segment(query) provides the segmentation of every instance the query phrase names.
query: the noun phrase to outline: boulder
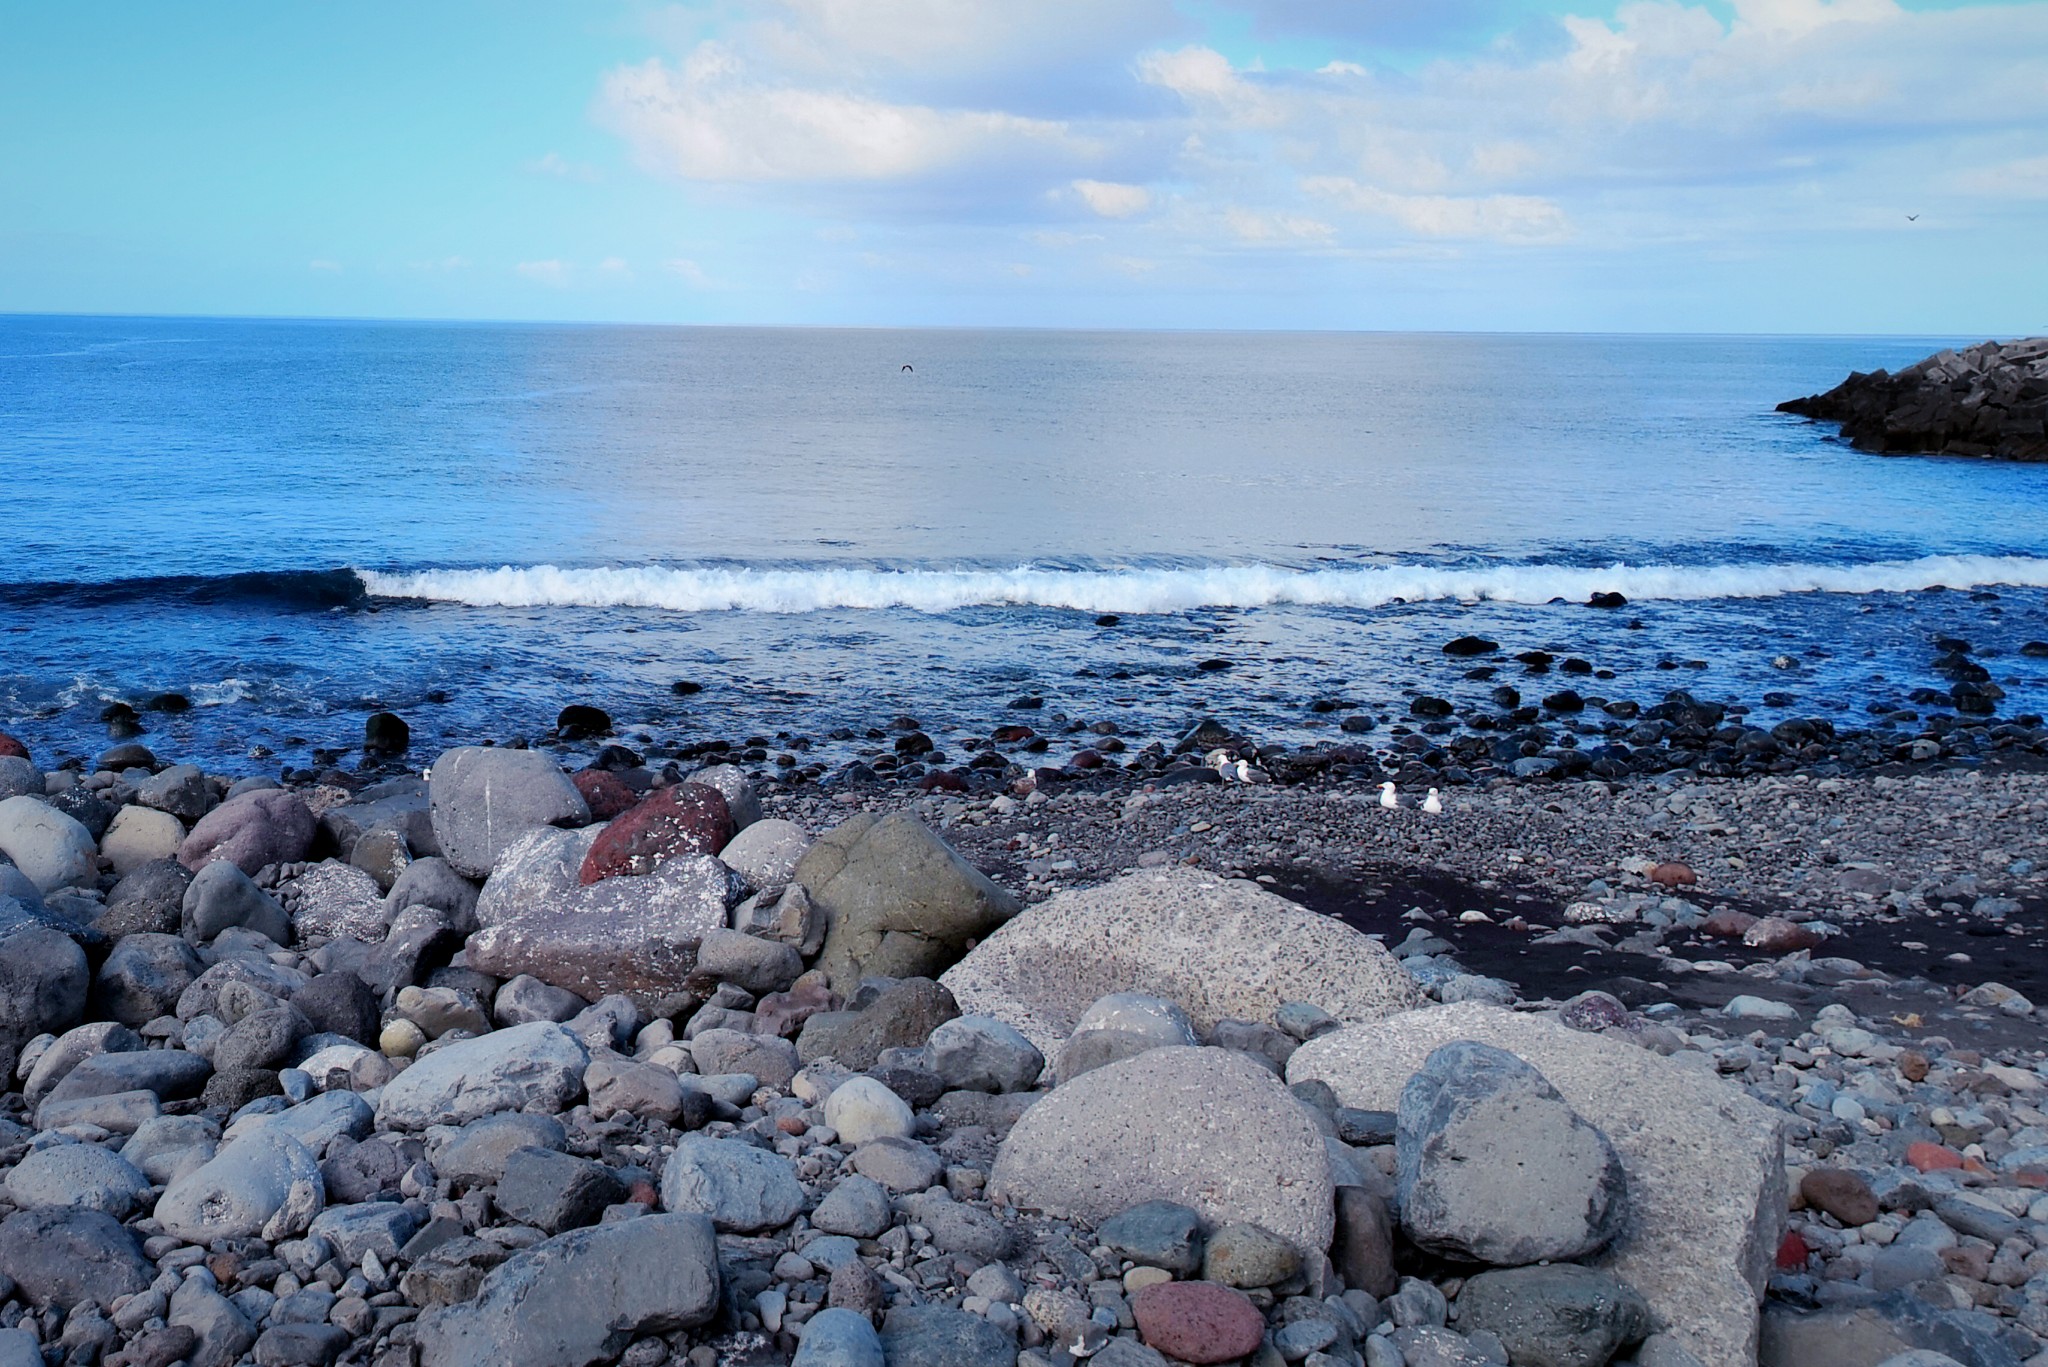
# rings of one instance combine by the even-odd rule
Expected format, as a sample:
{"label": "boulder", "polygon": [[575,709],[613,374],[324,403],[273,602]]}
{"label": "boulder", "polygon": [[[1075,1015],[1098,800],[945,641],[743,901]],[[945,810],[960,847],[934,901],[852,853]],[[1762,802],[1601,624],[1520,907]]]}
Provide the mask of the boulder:
{"label": "boulder", "polygon": [[153,1265],[144,1259],[133,1236],[111,1216],[99,1211],[71,1208],[20,1210],[0,1221],[0,1273],[18,1283],[20,1296],[33,1305],[67,1310],[88,1299],[108,1308],[120,1297],[144,1291],[156,1275]]}
{"label": "boulder", "polygon": [[906,1102],[882,1083],[870,1077],[854,1077],[833,1090],[824,1105],[825,1124],[838,1133],[841,1142],[856,1147],[880,1138],[909,1138],[916,1132],[914,1114]]}
{"label": "boulder", "polygon": [[540,752],[481,747],[462,747],[444,753],[432,766],[429,792],[433,831],[454,871],[474,879],[490,875],[502,854],[538,829],[557,826],[580,827],[590,820],[589,808],[573,784],[552,759]]}
{"label": "boulder", "polygon": [[45,1109],[74,1101],[141,1091],[150,1093],[162,1100],[179,1100],[198,1095],[212,1070],[206,1059],[181,1049],[149,1049],[95,1054],[78,1062],[51,1088],[41,1103]]}
{"label": "boulder", "polygon": [[686,856],[670,860],[646,876],[607,878],[587,886],[579,882],[579,870],[599,831],[538,830],[504,851],[475,908],[482,928],[467,944],[469,966],[504,979],[526,974],[590,1000],[621,992],[654,1014],[671,1015],[700,999],[689,981],[697,966],[697,950],[705,934],[725,927],[728,910],[743,890],[735,876],[712,856]]}
{"label": "boulder", "polygon": [[927,978],[912,978],[890,984],[860,1010],[818,1012],[807,1017],[797,1041],[798,1059],[806,1064],[828,1056],[849,1069],[874,1068],[885,1049],[922,1047],[939,1024],[960,1014],[952,996],[943,986]]}
{"label": "boulder", "polygon": [[1402,1227],[1412,1242],[1429,1252],[1461,1261],[1510,1266],[1583,1258],[1604,1248],[1624,1226],[1628,1212],[1626,1183],[1620,1160],[1609,1140],[1575,1111],[1537,1070],[1507,1050],[1473,1041],[1456,1041],[1435,1050],[1401,1092],[1397,1117],[1397,1173]]}
{"label": "boulder", "polygon": [[291,922],[283,907],[230,858],[220,857],[200,867],[185,893],[182,906],[181,934],[195,943],[206,943],[233,926],[252,930],[283,946],[292,940]]}
{"label": "boulder", "polygon": [[0,801],[19,796],[41,797],[45,795],[46,785],[44,775],[26,756],[0,752]]}
{"label": "boulder", "polygon": [[303,860],[317,831],[314,815],[296,795],[276,788],[246,792],[228,799],[196,822],[177,853],[179,862],[196,873],[213,862],[225,860],[251,876],[266,866]]}
{"label": "boulder", "polygon": [[67,1031],[43,1048],[22,1083],[22,1094],[31,1107],[38,1103],[77,1066],[88,1058],[104,1053],[139,1051],[145,1047],[142,1038],[125,1025],[103,1020],[81,1025]]}
{"label": "boulder", "polygon": [[139,933],[123,936],[108,954],[94,980],[91,1001],[95,1014],[137,1028],[155,1018],[173,1013],[180,995],[204,971],[200,956],[185,939],[172,934]]}
{"label": "boulder", "polygon": [[1319,1260],[1333,1233],[1333,1188],[1322,1136],[1293,1095],[1266,1069],[1229,1050],[1159,1048],[1090,1073],[1060,1088],[1025,1112],[1000,1147],[989,1182],[990,1193],[1000,1199],[1093,1226],[1143,1201],[1170,1201],[1192,1208],[1213,1224],[1254,1223],[1290,1241],[1307,1257]]}
{"label": "boulder", "polygon": [[701,1214],[652,1215],[575,1231],[549,1239],[515,1255],[486,1275],[473,1301],[431,1310],[417,1323],[421,1367],[586,1367],[615,1358],[636,1338],[693,1328],[712,1319],[721,1304],[721,1281],[716,1240],[711,1222]]}
{"label": "boulder", "polygon": [[259,1237],[272,1243],[302,1233],[325,1206],[325,1188],[316,1159],[298,1140],[276,1128],[267,1127],[222,1147],[209,1161],[169,1184],[153,1212],[166,1231],[190,1242],[204,1245],[220,1239]]}
{"label": "boulder", "polygon": [[185,837],[185,829],[174,815],[142,806],[128,805],[119,810],[101,838],[99,851],[116,874],[124,877],[148,864],[175,857]]}
{"label": "boulder", "polygon": [[4,1186],[6,1197],[21,1209],[60,1207],[100,1211],[120,1220],[149,1205],[151,1196],[149,1179],[121,1156],[91,1143],[58,1144],[29,1153],[8,1172]]}
{"label": "boulder", "polygon": [[795,869],[811,842],[808,834],[794,822],[781,819],[768,819],[753,822],[740,831],[718,852],[720,858],[756,888],[780,887],[792,881]]}
{"label": "boulder", "polygon": [[819,965],[837,989],[848,992],[865,976],[911,977],[936,975],[956,962],[974,942],[987,936],[1020,911],[1018,899],[994,884],[913,817],[899,813],[884,817],[858,816],[822,836],[805,853],[792,874],[830,919]]}
{"label": "boulder", "polygon": [[932,1031],[926,1048],[929,1066],[950,1088],[1001,1093],[1027,1090],[1034,1085],[1046,1062],[1042,1053],[1013,1026],[989,1016],[963,1016],[944,1022]]}
{"label": "boulder", "polygon": [[457,872],[447,860],[436,856],[415,859],[399,874],[386,895],[385,908],[387,920],[412,907],[425,906],[446,914],[450,924],[467,933],[475,928],[475,911],[479,895],[478,888]]}
{"label": "boulder", "polygon": [[1345,1022],[1373,1021],[1422,1003],[1422,989],[1379,942],[1247,882],[1221,880],[1195,871],[1161,870],[1134,873],[1097,888],[1059,893],[997,930],[941,978],[968,1013],[994,1016],[1016,1026],[1039,1049],[1052,1057],[1088,1007],[1107,994],[1136,991],[1178,1003],[1204,1032],[1221,1020],[1270,1021],[1286,1001],[1309,1001]]}
{"label": "boulder", "polygon": [[1940,1353],[1967,1367],[2021,1367],[2022,1358],[2002,1339],[2000,1321],[1982,1313],[1937,1308],[1904,1289],[1871,1300],[1803,1312],[1787,1304],[1771,1303],[1764,1312],[1757,1366],[1762,1367],[1889,1367],[1895,1357],[1914,1352]]}
{"label": "boulder", "polygon": [[373,943],[383,940],[387,931],[386,895],[369,872],[329,859],[307,869],[284,886],[292,921],[298,935],[316,942],[344,938]]}
{"label": "boulder", "polygon": [[724,797],[736,830],[744,830],[761,819],[762,811],[758,796],[747,773],[735,765],[719,764],[706,767],[689,776],[689,781],[716,789]]}
{"label": "boulder", "polygon": [[607,878],[650,874],[670,860],[689,855],[716,855],[733,835],[733,823],[722,793],[705,785],[684,783],[656,791],[606,825],[588,849],[578,877],[585,886]]}
{"label": "boulder", "polygon": [[497,1183],[512,1153],[525,1148],[563,1149],[567,1142],[566,1130],[553,1116],[516,1112],[501,1112],[469,1122],[434,1155],[434,1167],[440,1175],[465,1186],[485,1186]]}
{"label": "boulder", "polygon": [[415,1062],[381,1090],[376,1120],[380,1129],[422,1129],[430,1125],[459,1125],[499,1111],[520,1110],[555,1112],[566,1108],[582,1089],[582,1077],[590,1059],[587,1049],[568,1030],[551,1022],[533,1022],[444,1046]]}
{"label": "boulder", "polygon": [[31,926],[0,938],[0,1061],[10,1068],[20,1048],[39,1034],[64,1032],[80,1022],[87,1004],[90,979],[86,954],[71,937],[55,929]]}
{"label": "boulder", "polygon": [[63,887],[90,885],[95,877],[97,852],[92,836],[83,825],[36,797],[18,796],[0,801],[0,849],[41,892],[47,893]]}
{"label": "boulder", "polygon": [[215,803],[215,796],[201,769],[193,764],[171,765],[135,784],[136,801],[146,808],[168,815],[181,822],[197,822]]}
{"label": "boulder", "polygon": [[1375,1024],[1348,1027],[1302,1045],[1288,1065],[1289,1082],[1322,1079],[1348,1108],[1390,1110],[1410,1078],[1437,1048],[1457,1040],[1474,1040],[1502,1047],[1536,1068],[1577,1112],[1606,1135],[1621,1159],[1632,1217],[1593,1263],[1634,1286],[1679,1342],[1710,1367],[1745,1367],[1755,1359],[1758,1307],[1784,1227],[1787,1193],[1780,1123],[1775,1113],[1709,1074],[1689,1069],[1625,1041],[1573,1031],[1558,1022],[1473,1002],[1404,1013]]}
{"label": "boulder", "polygon": [[1459,1296],[1459,1330],[1467,1335],[1484,1330],[1498,1336],[1517,1367],[1605,1367],[1621,1350],[1641,1342],[1655,1326],[1649,1306],[1632,1287],[1607,1272],[1568,1263],[1484,1272],[1467,1280]]}
{"label": "boulder", "polygon": [[183,897],[192,879],[192,873],[171,857],[141,864],[124,875],[107,896],[107,909],[94,924],[114,940],[136,932],[177,933],[181,922]]}
{"label": "boulder", "polygon": [[736,1139],[717,1139],[694,1135],[681,1139],[663,1167],[660,1190],[663,1210],[704,1215],[721,1232],[752,1233],[784,1226],[801,1211],[806,1200],[789,1159]]}
{"label": "boulder", "polygon": [[885,1367],[886,1360],[881,1340],[867,1316],[842,1308],[829,1308],[812,1317],[803,1327],[803,1336],[791,1367]]}
{"label": "boulder", "polygon": [[698,951],[698,972],[708,980],[730,982],[758,997],[788,989],[803,972],[803,962],[797,950],[788,944],[735,930],[715,928],[705,932]]}

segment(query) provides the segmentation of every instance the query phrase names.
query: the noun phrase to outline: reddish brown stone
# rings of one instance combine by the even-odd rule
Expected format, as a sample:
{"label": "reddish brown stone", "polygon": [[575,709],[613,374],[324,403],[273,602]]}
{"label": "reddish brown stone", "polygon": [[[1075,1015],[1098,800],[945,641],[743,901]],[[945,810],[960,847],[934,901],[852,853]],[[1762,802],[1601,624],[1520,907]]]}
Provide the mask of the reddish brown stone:
{"label": "reddish brown stone", "polygon": [[1031,727],[1019,724],[997,726],[991,733],[991,740],[998,745],[1014,744],[1032,739],[1036,733]]}
{"label": "reddish brown stone", "polygon": [[610,877],[645,875],[675,857],[693,854],[716,855],[734,835],[734,825],[723,793],[705,784],[685,783],[657,791],[617,818],[597,837],[585,858],[578,880],[586,886]]}
{"label": "reddish brown stone", "polygon": [[1243,1292],[1215,1283],[1198,1281],[1160,1283],[1143,1288],[1134,1299],[1131,1307],[1144,1343],[1169,1357],[1196,1364],[1216,1364],[1247,1356],[1258,1349],[1266,1327],[1260,1311]]}
{"label": "reddish brown stone", "polygon": [[571,775],[571,781],[588,805],[594,821],[610,821],[633,807],[638,800],[637,795],[614,773],[603,770],[583,770]]}
{"label": "reddish brown stone", "polygon": [[1693,870],[1685,864],[1676,862],[1665,862],[1657,865],[1650,869],[1648,876],[1651,881],[1667,888],[1696,884],[1698,880]]}
{"label": "reddish brown stone", "polygon": [[1941,1170],[1960,1169],[1963,1165],[1962,1154],[1948,1146],[1928,1141],[1917,1141],[1908,1145],[1905,1156],[1908,1163],[1918,1171],[1924,1173]]}
{"label": "reddish brown stone", "polygon": [[1768,917],[1756,921],[1742,932],[1742,944],[1768,953],[1781,954],[1813,949],[1822,943],[1822,936],[1791,921],[1778,917]]}
{"label": "reddish brown stone", "polygon": [[30,758],[28,750],[22,742],[10,735],[0,732],[0,757],[7,757]]}
{"label": "reddish brown stone", "polygon": [[1796,1231],[1788,1230],[1781,1241],[1775,1257],[1775,1266],[1782,1271],[1804,1271],[1810,1251],[1802,1236]]}
{"label": "reddish brown stone", "polygon": [[1880,1212],[1878,1202],[1867,1181],[1855,1172],[1839,1168],[1818,1168],[1805,1173],[1800,1184],[1800,1193],[1808,1206],[1832,1216],[1846,1227],[1861,1226],[1875,1220]]}
{"label": "reddish brown stone", "polygon": [[1102,767],[1104,759],[1100,752],[1091,748],[1076,751],[1070,761],[1070,767],[1079,770],[1090,770]]}
{"label": "reddish brown stone", "polygon": [[948,770],[933,770],[922,777],[918,784],[920,790],[926,792],[966,792],[970,786],[961,774]]}
{"label": "reddish brown stone", "polygon": [[766,995],[756,1004],[754,1028],[756,1034],[795,1038],[804,1022],[814,1015],[837,1008],[840,999],[822,983],[813,979],[800,982],[788,991]]}
{"label": "reddish brown stone", "polygon": [[1908,1049],[1902,1052],[1897,1061],[1899,1073],[1907,1081],[1916,1083],[1924,1080],[1930,1069],[1930,1060],[1920,1051]]}
{"label": "reddish brown stone", "polygon": [[1700,928],[1703,934],[1716,938],[1739,940],[1759,919],[1748,913],[1730,909],[1722,909],[1711,914],[1702,923]]}

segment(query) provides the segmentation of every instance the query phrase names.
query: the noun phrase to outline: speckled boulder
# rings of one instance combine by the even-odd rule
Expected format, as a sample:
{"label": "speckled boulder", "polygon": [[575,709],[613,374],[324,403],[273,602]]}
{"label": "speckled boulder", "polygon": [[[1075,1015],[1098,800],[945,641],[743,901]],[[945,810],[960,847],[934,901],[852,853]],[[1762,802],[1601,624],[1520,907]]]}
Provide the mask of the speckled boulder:
{"label": "speckled boulder", "polygon": [[733,836],[733,822],[722,793],[705,785],[684,783],[657,791],[611,821],[591,844],[580,871],[579,881],[586,886],[610,877],[649,875],[665,863],[687,855],[716,855]]}
{"label": "speckled boulder", "polygon": [[303,860],[316,831],[316,820],[303,801],[288,791],[270,789],[246,792],[221,803],[196,823],[178,851],[179,862],[195,873],[216,860],[228,860],[251,876],[267,865]]}

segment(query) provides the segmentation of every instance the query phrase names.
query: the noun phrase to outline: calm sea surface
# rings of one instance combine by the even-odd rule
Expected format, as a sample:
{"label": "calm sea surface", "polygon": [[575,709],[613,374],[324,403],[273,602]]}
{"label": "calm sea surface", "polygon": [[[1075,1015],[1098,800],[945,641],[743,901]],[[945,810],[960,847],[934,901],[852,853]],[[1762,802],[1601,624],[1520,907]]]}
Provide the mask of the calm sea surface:
{"label": "calm sea surface", "polygon": [[[1792,693],[1791,711],[1849,714],[1929,685],[1933,637],[1957,633],[1980,647],[2015,711],[2048,705],[2048,666],[2017,647],[2048,636],[2048,467],[1867,456],[1774,404],[1963,340],[745,330],[0,317],[0,723],[48,755],[102,748],[106,703],[180,691],[196,708],[145,719],[157,749],[255,771],[357,738],[366,712],[388,706],[409,716],[428,758],[442,742],[537,733],[567,700],[603,704],[628,728],[666,741],[863,727],[909,711],[931,726],[986,727],[1018,693],[1044,694],[1049,709],[1161,736],[1208,712],[1280,739],[1325,736],[1307,702],[1340,695],[1391,717],[1411,688],[1483,696],[1441,661],[1441,641],[1466,631],[1583,656],[1618,674],[1604,692],[1651,701],[1671,686],[1755,702],[1766,689]],[[1594,589],[1627,594],[1619,613],[1581,606]]]}

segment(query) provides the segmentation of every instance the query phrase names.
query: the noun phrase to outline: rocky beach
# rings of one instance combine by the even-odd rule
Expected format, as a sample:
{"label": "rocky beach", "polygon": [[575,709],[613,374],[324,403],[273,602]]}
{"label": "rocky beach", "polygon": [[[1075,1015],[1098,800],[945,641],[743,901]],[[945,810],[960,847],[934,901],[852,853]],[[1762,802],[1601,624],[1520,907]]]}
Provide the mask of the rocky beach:
{"label": "rocky beach", "polygon": [[[2048,772],[2039,717],[1989,718],[1964,705],[1991,681],[1964,641],[1942,642],[1947,710],[1858,729],[1743,726],[1741,708],[1674,692],[1643,709],[1576,694],[1459,713],[1418,692],[1409,715],[1310,746],[1263,746],[1213,719],[1144,745],[1023,699],[983,735],[928,734],[898,717],[843,768],[814,779],[766,744],[662,745],[578,704],[547,735],[420,756],[400,718],[383,715],[321,768],[265,777],[206,772],[132,741],[71,761],[0,737],[0,1040],[10,1088],[0,1108],[0,1362],[163,1367],[626,1363],[1044,1367],[1163,1364],[1917,1367],[2048,1363],[2048,1077],[2036,999],[2048,1000]],[[1458,640],[1446,663],[1484,670],[1492,643]]]}

